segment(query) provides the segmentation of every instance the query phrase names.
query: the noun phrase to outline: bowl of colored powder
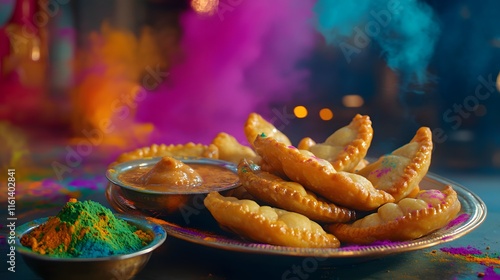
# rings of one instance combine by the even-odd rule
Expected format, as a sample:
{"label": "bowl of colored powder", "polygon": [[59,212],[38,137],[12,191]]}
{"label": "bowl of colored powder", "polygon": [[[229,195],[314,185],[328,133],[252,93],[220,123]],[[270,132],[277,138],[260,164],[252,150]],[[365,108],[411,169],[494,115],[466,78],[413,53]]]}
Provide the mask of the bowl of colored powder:
{"label": "bowl of colored powder", "polygon": [[143,269],[149,260],[153,251],[161,245],[166,239],[166,233],[163,227],[139,217],[114,214],[109,209],[94,201],[79,201],[71,198],[56,216],[36,219],[17,228],[16,232],[17,250],[21,255],[28,266],[37,274],[45,279],[130,279]]}
{"label": "bowl of colored powder", "polygon": [[232,191],[240,185],[236,165],[230,162],[219,160],[204,158],[174,157],[157,157],[134,160],[115,165],[107,170],[106,175],[109,181],[108,189],[106,193],[109,202],[114,208],[124,212],[132,212],[139,211],[146,215],[168,217],[170,221],[177,220],[186,222],[195,216],[201,217],[206,210],[203,201],[207,194],[212,191],[227,193]]}

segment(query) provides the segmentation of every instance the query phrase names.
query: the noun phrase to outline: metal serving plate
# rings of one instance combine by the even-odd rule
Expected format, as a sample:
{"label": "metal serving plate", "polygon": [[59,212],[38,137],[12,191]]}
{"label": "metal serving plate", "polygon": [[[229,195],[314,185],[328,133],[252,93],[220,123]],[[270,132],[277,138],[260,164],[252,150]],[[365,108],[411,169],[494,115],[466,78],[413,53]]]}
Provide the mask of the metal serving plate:
{"label": "metal serving plate", "polygon": [[[434,174],[428,173],[419,185],[421,189],[441,189],[450,184],[457,193],[461,204],[461,210],[455,219],[446,226],[430,234],[414,240],[401,242],[381,242],[370,245],[356,246],[342,246],[338,248],[300,248],[270,245],[243,240],[237,236],[218,229],[214,220],[212,226],[204,224],[198,225],[194,223],[178,223],[165,220],[161,223],[170,235],[183,240],[201,245],[237,252],[282,256],[311,257],[321,257],[340,260],[345,259],[366,259],[377,258],[393,254],[407,252],[426,248],[454,240],[461,237],[475,229],[485,220],[487,212],[486,206],[480,198],[468,189],[450,180]],[[109,186],[106,193],[111,204],[117,211],[137,213],[137,209],[129,208],[116,190]]]}

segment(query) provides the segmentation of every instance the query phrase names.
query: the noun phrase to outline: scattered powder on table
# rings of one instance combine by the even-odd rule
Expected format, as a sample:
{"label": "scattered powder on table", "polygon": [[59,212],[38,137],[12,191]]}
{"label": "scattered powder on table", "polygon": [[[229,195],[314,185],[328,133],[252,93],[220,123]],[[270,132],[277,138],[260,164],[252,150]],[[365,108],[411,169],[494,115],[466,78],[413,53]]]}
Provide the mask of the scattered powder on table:
{"label": "scattered powder on table", "polygon": [[470,246],[464,247],[445,247],[440,249],[441,251],[454,256],[465,260],[471,262],[482,264],[488,266],[494,266],[500,269],[500,257],[497,255],[493,255],[486,253],[484,253],[480,250],[469,245]]}
{"label": "scattered powder on table", "polygon": [[148,244],[152,241],[153,236],[139,229],[123,220],[117,219],[109,209],[96,202],[90,200],[81,202],[74,199],[70,199],[57,215],[49,218],[46,222],[25,235],[21,239],[21,244],[32,249],[35,252],[57,257],[74,257],[85,258],[104,257],[112,255],[123,254],[136,251]]}
{"label": "scattered powder on table", "polygon": [[[485,272],[480,272],[476,275],[483,279],[500,279],[500,274],[495,272],[495,268],[500,268],[500,257],[496,254],[490,255],[470,245],[466,247],[448,247],[440,248],[440,251],[468,262],[472,262],[480,264],[485,267]],[[431,254],[437,254],[436,250],[432,250]],[[485,250],[489,250],[488,246]]]}
{"label": "scattered powder on table", "polygon": [[500,268],[500,258],[496,257],[480,256],[476,256],[469,255],[465,256],[465,259],[470,262],[474,262],[488,266],[490,266]]}
{"label": "scattered powder on table", "polygon": [[482,251],[469,245],[470,246],[464,247],[446,247],[439,249],[443,252],[452,254],[456,255],[460,255],[465,256],[473,254],[474,255],[481,255],[482,253]]}
{"label": "scattered powder on table", "polygon": [[500,274],[497,274],[494,269],[494,268],[490,266],[486,268],[484,272],[480,273],[478,273],[478,277],[480,277],[486,280],[491,280],[496,279],[496,280],[500,279]]}

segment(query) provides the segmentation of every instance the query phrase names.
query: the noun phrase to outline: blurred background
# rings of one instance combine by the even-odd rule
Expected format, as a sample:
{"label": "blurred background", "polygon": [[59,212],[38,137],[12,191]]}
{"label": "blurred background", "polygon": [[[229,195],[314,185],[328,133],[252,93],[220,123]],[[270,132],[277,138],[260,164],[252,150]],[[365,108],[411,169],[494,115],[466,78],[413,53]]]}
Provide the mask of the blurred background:
{"label": "blurred background", "polygon": [[322,142],[337,129],[348,124],[355,114],[368,114],[373,122],[374,138],[368,155],[376,157],[389,152],[410,141],[419,126],[429,126],[433,131],[435,145],[431,170],[496,173],[500,170],[500,36],[499,0],[426,1],[396,0],[384,1],[260,0],[0,0],[0,163],[3,168],[17,167],[21,175],[45,168],[58,176],[91,162],[111,163],[119,153],[155,143],[175,144],[191,142],[208,144],[216,134],[223,131],[231,134],[244,143],[243,125],[250,111],[260,113],[288,136],[295,145],[304,136]]}

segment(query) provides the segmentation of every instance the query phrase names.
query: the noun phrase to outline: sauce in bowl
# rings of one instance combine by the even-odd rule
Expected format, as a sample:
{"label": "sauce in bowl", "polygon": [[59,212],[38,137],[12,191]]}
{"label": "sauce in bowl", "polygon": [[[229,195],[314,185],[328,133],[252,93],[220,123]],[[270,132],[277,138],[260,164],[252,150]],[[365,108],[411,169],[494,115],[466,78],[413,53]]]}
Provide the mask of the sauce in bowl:
{"label": "sauce in bowl", "polygon": [[175,193],[206,193],[228,188],[238,183],[239,178],[236,173],[225,167],[211,164],[197,163],[184,163],[169,157],[164,157],[159,162],[152,166],[136,166],[124,171],[117,176],[118,180],[124,185],[141,190],[147,190],[156,192]]}

